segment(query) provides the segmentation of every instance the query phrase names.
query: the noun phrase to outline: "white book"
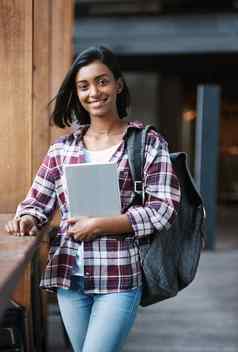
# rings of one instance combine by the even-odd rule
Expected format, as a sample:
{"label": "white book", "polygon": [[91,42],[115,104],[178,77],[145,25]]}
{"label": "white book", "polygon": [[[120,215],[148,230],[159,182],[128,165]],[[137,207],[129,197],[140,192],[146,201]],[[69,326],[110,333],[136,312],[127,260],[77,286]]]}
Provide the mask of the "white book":
{"label": "white book", "polygon": [[108,162],[106,163],[88,163],[64,165],[64,174],[69,204],[70,217],[86,216],[97,217],[121,215],[121,206],[118,171],[115,163]]}

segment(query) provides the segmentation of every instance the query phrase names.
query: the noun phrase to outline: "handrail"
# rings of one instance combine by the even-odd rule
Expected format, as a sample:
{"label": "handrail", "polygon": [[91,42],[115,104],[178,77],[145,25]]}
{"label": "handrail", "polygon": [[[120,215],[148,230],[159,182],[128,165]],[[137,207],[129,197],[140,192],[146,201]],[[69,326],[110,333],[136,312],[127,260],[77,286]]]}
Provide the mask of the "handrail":
{"label": "handrail", "polygon": [[27,265],[31,260],[35,251],[37,248],[44,231],[41,230],[37,236],[32,237],[28,236],[20,237],[13,236],[6,232],[4,228],[5,223],[15,215],[12,214],[0,214],[0,268],[1,266],[0,275],[0,320],[7,306],[8,301],[16,288],[20,278],[25,269]]}

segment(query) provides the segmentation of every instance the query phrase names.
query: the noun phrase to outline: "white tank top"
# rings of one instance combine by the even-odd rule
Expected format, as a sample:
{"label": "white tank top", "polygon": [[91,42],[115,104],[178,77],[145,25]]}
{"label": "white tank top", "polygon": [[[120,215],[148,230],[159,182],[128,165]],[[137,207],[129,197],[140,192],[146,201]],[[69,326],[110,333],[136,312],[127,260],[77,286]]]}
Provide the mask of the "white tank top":
{"label": "white tank top", "polygon": [[94,151],[89,150],[85,148],[84,151],[85,157],[87,162],[105,162],[109,161],[114,153],[121,143],[121,141],[119,144],[113,145],[113,146],[102,150]]}

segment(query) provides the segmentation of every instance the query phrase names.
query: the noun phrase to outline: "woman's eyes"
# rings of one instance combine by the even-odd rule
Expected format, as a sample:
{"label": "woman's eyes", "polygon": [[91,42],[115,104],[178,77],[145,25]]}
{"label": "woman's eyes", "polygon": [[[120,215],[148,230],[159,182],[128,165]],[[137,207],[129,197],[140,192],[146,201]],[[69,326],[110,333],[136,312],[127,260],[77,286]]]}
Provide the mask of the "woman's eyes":
{"label": "woman's eyes", "polygon": [[108,83],[110,82],[106,79],[100,79],[96,82],[101,86],[103,86],[107,84]]}
{"label": "woman's eyes", "polygon": [[86,85],[81,85],[83,86],[78,86],[78,90],[84,91],[88,89],[88,86]]}
{"label": "woman's eyes", "polygon": [[[108,84],[109,82],[109,80],[104,78],[102,79],[98,79],[96,82],[96,84],[100,86],[104,86]],[[89,89],[91,87],[87,84],[83,84],[85,85],[78,85],[78,90],[85,91]]]}

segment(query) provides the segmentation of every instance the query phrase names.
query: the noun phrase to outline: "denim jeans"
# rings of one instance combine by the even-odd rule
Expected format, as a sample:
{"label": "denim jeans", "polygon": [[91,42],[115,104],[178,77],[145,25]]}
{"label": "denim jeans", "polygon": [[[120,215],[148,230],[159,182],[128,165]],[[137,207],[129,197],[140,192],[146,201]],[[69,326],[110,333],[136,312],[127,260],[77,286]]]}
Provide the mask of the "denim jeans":
{"label": "denim jeans", "polygon": [[120,351],[134,322],[141,296],[141,288],[116,293],[102,294],[85,294],[83,286],[83,277],[77,276],[72,276],[72,282],[70,290],[61,288],[56,291],[60,310],[64,324],[72,345],[75,352],[116,352]]}

